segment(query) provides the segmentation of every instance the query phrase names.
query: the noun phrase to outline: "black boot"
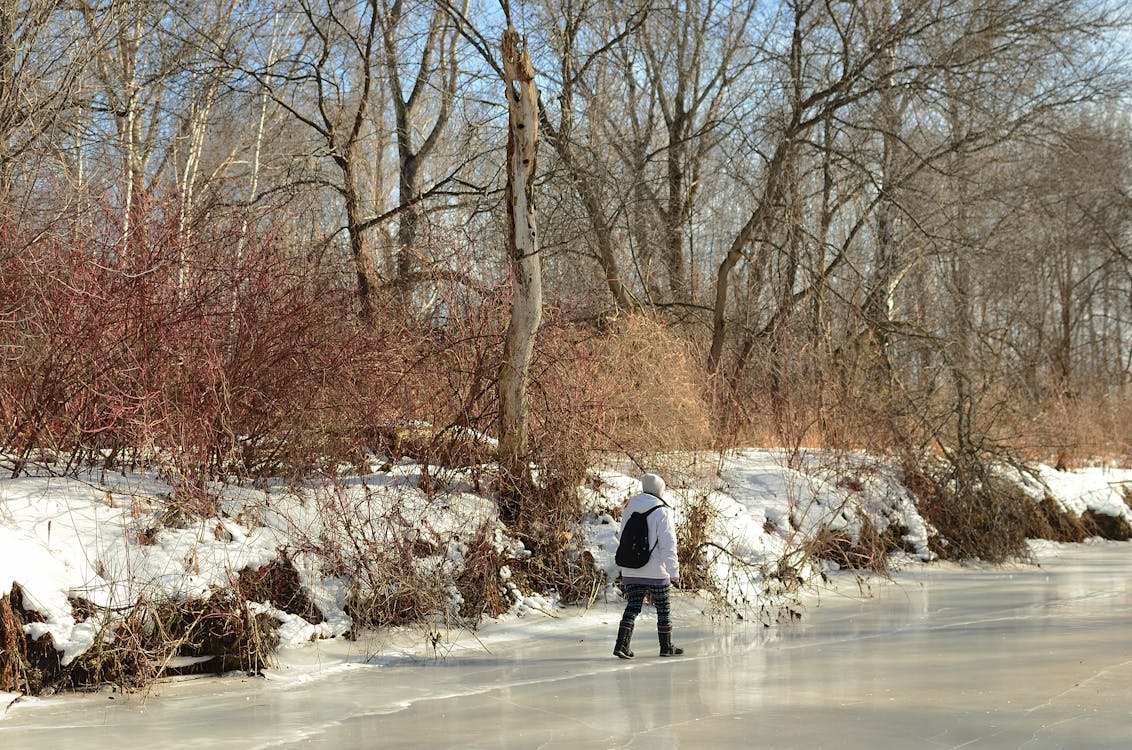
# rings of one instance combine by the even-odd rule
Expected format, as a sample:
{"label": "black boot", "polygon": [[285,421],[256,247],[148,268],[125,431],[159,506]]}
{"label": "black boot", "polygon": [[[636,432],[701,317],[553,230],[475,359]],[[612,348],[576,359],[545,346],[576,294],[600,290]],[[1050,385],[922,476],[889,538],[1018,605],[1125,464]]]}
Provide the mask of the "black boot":
{"label": "black boot", "polygon": [[634,654],[629,648],[633,630],[633,625],[620,624],[618,632],[617,639],[614,651],[614,655],[623,659],[630,659],[634,658]]}
{"label": "black boot", "polygon": [[683,648],[674,647],[672,643],[672,626],[658,627],[658,634],[660,646],[660,656],[664,657],[680,655],[684,653]]}

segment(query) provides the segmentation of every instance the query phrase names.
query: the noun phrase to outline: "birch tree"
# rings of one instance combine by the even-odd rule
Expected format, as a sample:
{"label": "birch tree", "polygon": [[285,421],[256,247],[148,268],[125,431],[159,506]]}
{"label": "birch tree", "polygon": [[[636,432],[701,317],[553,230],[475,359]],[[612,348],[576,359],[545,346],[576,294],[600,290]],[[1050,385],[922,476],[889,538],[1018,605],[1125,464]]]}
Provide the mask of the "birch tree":
{"label": "birch tree", "polygon": [[123,237],[129,237],[143,214],[143,200],[157,179],[154,159],[163,143],[170,90],[165,84],[182,60],[187,48],[170,32],[161,3],[156,0],[133,4],[100,3],[96,0],[80,6],[88,33],[106,25],[109,40],[94,58],[94,109],[99,125],[104,117],[112,129],[115,155],[120,164],[114,181],[120,196],[123,220]]}

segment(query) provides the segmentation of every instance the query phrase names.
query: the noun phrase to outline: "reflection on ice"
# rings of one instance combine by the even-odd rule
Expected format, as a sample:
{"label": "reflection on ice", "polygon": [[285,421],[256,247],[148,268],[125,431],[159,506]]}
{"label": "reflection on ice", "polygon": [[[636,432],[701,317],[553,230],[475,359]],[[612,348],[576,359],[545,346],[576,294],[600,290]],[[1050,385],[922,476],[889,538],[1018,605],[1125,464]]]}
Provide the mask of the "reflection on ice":
{"label": "reflection on ice", "polygon": [[934,567],[900,574],[895,584],[875,584],[871,600],[826,591],[800,624],[781,629],[708,621],[686,600],[675,621],[689,657],[658,659],[652,620],[641,621],[633,644],[639,658],[628,663],[610,656],[619,605],[514,629],[488,626],[477,641],[466,635],[444,659],[405,657],[366,661],[367,644],[336,643],[299,652],[267,678],[231,678],[163,684],[148,697],[103,694],[18,703],[0,723],[0,746],[6,749],[60,747],[122,750],[174,746],[189,748],[398,747],[525,748],[682,748],[756,746],[762,748],[1125,748],[1132,723],[1132,644],[1127,636],[1132,600],[1127,581],[1132,571],[1132,544],[1109,544],[1066,549],[1045,565],[984,569]]}

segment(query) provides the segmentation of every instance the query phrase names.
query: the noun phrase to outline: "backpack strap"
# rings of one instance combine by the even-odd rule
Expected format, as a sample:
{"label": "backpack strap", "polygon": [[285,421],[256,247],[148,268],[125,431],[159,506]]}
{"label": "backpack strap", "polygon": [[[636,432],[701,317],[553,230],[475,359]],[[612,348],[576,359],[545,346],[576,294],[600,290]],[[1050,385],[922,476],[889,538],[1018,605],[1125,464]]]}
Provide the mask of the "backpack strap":
{"label": "backpack strap", "polygon": [[[666,506],[662,499],[659,505],[654,506],[647,511],[641,514],[645,519],[652,513],[658,509]],[[655,550],[659,543],[659,538],[657,538],[653,545],[650,548],[650,555],[652,550]],[[646,545],[647,543],[647,526],[646,528]]]}

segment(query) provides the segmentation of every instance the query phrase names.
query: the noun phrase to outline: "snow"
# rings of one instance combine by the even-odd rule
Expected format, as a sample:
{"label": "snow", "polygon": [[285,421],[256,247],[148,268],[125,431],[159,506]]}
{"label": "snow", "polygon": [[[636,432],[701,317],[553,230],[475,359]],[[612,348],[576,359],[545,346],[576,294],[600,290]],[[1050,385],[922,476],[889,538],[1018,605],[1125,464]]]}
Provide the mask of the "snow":
{"label": "snow", "polygon": [[19,583],[23,591],[23,604],[26,609],[37,611],[46,618],[46,623],[32,623],[27,626],[27,634],[36,640],[49,632],[62,652],[62,663],[68,664],[93,643],[93,623],[76,624],[67,595],[69,591],[84,588],[88,581],[64,555],[57,554],[33,536],[19,530],[0,527],[0,591],[10,592],[14,583]]}
{"label": "snow", "polygon": [[1120,492],[1121,487],[1132,487],[1132,479],[1127,471],[1101,467],[1090,467],[1071,472],[1060,472],[1047,466],[1039,466],[1038,474],[1059,506],[1072,513],[1079,515],[1088,510],[1098,514],[1121,518],[1132,524],[1132,512]]}
{"label": "snow", "polygon": [[[242,571],[269,565],[286,549],[306,594],[326,618],[314,624],[269,602],[249,602],[250,609],[275,617],[281,650],[292,658],[315,641],[342,636],[354,626],[346,607],[351,583],[326,566],[325,545],[349,513],[414,531],[436,551],[412,562],[423,576],[454,577],[465,565],[469,541],[486,528],[490,544],[507,558],[529,554],[499,526],[491,498],[476,493],[472,474],[401,462],[382,471],[293,487],[280,484],[209,486],[219,515],[189,522],[166,513],[174,490],[156,477],[91,471],[76,477],[38,476],[0,479],[0,593],[19,585],[24,609],[39,613],[45,621],[24,626],[33,640],[49,634],[65,665],[70,663],[100,638],[105,624],[98,617],[76,618],[72,600],[87,600],[99,611],[122,611],[142,600],[206,598]],[[927,528],[892,463],[862,454],[744,450],[701,462],[714,468],[671,478],[669,488],[678,519],[701,503],[713,510],[718,521],[710,531],[722,552],[708,559],[733,606],[752,603],[760,596],[760,571],[786,554],[797,540],[825,527],[853,538],[866,522],[881,532],[894,524],[902,530],[910,561],[931,562]],[[1042,465],[1034,477],[1018,478],[1036,500],[1047,495],[1071,513],[1089,511],[1132,520],[1119,488],[1132,481],[1132,471],[1106,468],[1061,472]],[[580,529],[584,546],[611,581],[616,575],[617,518],[622,501],[640,487],[634,475],[602,469],[579,492],[587,512]],[[513,608],[499,622],[530,629],[561,610],[552,598],[521,593],[503,571]],[[444,591],[450,613],[459,608],[459,593],[451,588]],[[804,574],[816,581],[826,570],[807,569]],[[0,708],[15,699],[12,694],[0,693]],[[615,601],[618,595],[609,587],[600,596]],[[1033,549],[1048,552],[1055,548],[1035,543]]]}

